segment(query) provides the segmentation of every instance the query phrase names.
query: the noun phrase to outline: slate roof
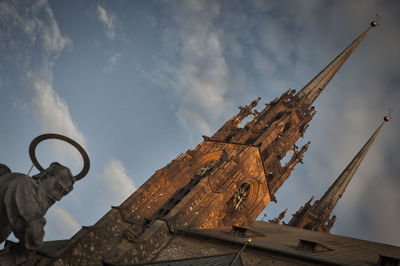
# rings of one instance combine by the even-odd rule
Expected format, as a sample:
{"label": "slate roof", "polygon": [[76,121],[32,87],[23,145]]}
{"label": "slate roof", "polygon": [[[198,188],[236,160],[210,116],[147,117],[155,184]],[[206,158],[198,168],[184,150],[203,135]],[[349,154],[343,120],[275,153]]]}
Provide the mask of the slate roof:
{"label": "slate roof", "polygon": [[[328,233],[324,233],[288,226],[259,221],[257,221],[246,230],[240,230],[234,235],[231,228],[216,229],[190,229],[180,230],[178,234],[183,234],[191,236],[199,236],[244,245],[249,238],[253,239],[246,249],[254,249],[307,261],[328,265],[378,265],[380,257],[385,257],[400,265],[400,247],[369,241],[352,238]],[[178,260],[158,262],[137,265],[167,266],[168,265],[214,265],[219,266],[230,265],[237,253]],[[56,257],[58,252],[69,240],[58,240],[56,241],[46,241],[38,252],[49,257]],[[240,256],[236,265],[243,265]],[[314,248],[306,247],[310,244],[315,244]],[[104,262],[104,265],[115,265],[115,264]],[[305,245],[304,249],[299,248],[299,242],[301,247]]]}
{"label": "slate roof", "polygon": [[[241,236],[238,234],[232,234],[232,230],[228,228],[224,229],[199,229],[181,230],[181,233],[200,236],[227,241],[243,245],[250,237],[253,241],[248,245],[247,249],[252,249],[263,250],[272,253],[324,264],[333,265],[377,265],[381,256],[388,257],[400,261],[400,247],[368,241],[326,233],[322,233],[304,229],[289,226],[257,221],[249,227],[250,232],[246,232]],[[313,252],[312,248],[308,248],[306,244],[316,244]],[[299,242],[306,246],[303,250],[299,248]]]}
{"label": "slate roof", "polygon": [[43,255],[53,258],[57,257],[58,253],[58,251],[62,249],[68,242],[70,240],[55,240],[53,241],[45,241],[38,251],[38,253],[40,253]]}
{"label": "slate roof", "polygon": [[[204,266],[208,265],[217,266],[230,266],[235,259],[237,255],[236,253],[232,254],[226,254],[218,255],[193,258],[177,260],[165,261],[156,262],[143,264],[136,264],[134,265],[148,266],[146,265],[153,266]],[[240,256],[233,265],[236,266],[243,266]],[[116,264],[106,262],[102,262],[104,266],[115,266]]]}

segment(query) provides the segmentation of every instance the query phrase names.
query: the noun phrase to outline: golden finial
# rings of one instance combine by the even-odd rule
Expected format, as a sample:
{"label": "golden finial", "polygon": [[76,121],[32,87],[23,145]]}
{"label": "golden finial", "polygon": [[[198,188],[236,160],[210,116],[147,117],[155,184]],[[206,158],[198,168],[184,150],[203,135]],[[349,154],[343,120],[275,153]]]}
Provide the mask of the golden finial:
{"label": "golden finial", "polygon": [[370,25],[372,26],[370,27],[377,27],[375,26],[380,25],[381,21],[381,15],[380,17],[377,13],[376,16],[376,20],[372,21]]}
{"label": "golden finial", "polygon": [[262,220],[263,222],[264,220],[267,216],[267,213],[264,213]]}
{"label": "golden finial", "polygon": [[387,114],[384,118],[384,122],[385,120],[386,122],[390,120],[391,118],[391,114],[393,110],[390,108],[388,110],[388,116]]}

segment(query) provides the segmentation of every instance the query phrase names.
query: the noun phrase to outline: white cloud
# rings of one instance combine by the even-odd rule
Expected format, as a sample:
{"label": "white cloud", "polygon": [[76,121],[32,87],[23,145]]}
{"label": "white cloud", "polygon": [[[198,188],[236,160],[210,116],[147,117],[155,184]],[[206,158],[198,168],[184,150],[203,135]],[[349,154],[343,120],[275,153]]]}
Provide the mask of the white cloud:
{"label": "white cloud", "polygon": [[106,11],[101,5],[97,5],[96,12],[97,10],[98,18],[102,24],[103,24],[106,29],[106,36],[111,40],[115,39],[116,33],[117,19],[115,14],[111,12]]}
{"label": "white cloud", "polygon": [[[43,80],[37,80],[34,84],[35,96],[33,100],[33,106],[42,128],[46,132],[59,133],[67,136],[73,139],[83,146],[85,146],[84,136],[77,128],[70,116],[67,103],[57,95],[57,94],[52,88],[50,84]],[[57,141],[54,145],[56,155],[66,153],[65,146],[61,146]],[[69,151],[68,155],[76,161],[80,161],[81,159],[78,153]]]}
{"label": "white cloud", "polygon": [[108,204],[115,205],[119,204],[134,192],[135,188],[136,189],[132,180],[129,176],[121,161],[120,161],[115,158],[111,158],[105,167],[103,174],[100,179],[101,191],[101,198]]}
{"label": "white cloud", "polygon": [[[0,35],[0,41],[4,41],[3,45],[12,50],[16,55],[13,63],[20,73],[22,78],[34,92],[32,102],[32,107],[40,127],[43,132],[50,132],[63,134],[77,141],[85,147],[84,135],[78,130],[70,115],[66,101],[61,98],[56,91],[54,91],[52,82],[53,76],[53,68],[57,58],[67,47],[72,47],[72,41],[61,33],[51,8],[46,1],[38,1],[31,5],[26,5],[19,3],[1,3],[1,21],[4,26],[3,34]],[[75,162],[82,162],[79,154],[71,147],[66,148],[58,143],[53,144],[54,154],[53,158],[62,160],[67,159],[71,159]],[[22,32],[23,34],[17,38],[12,34],[16,32]],[[13,107],[19,107],[18,102]],[[24,105],[21,107],[26,107],[29,105]]]}
{"label": "white cloud", "polygon": [[14,101],[12,105],[13,107],[14,108],[23,112],[27,112],[29,110],[29,106],[28,103],[24,102],[22,102],[22,101],[18,99]]}
{"label": "white cloud", "polygon": [[230,101],[224,98],[228,89],[229,69],[223,54],[224,50],[222,43],[222,33],[213,21],[219,14],[219,4],[215,2],[195,1],[172,2],[171,10],[175,19],[166,31],[164,38],[165,52],[166,56],[160,64],[160,74],[162,78],[162,82],[167,81],[181,101],[177,110],[177,116],[180,122],[190,133],[199,132],[203,134],[212,134],[213,123],[226,111]]}
{"label": "white cloud", "polygon": [[77,232],[81,227],[75,219],[65,210],[56,204],[55,203],[48,211],[45,217],[47,221],[45,228],[45,240],[62,239],[67,239]]}
{"label": "white cloud", "polygon": [[62,35],[58,26],[58,24],[48,4],[45,8],[47,12],[48,18],[49,16],[49,21],[48,25],[44,26],[41,34],[41,39],[44,40],[44,49],[47,53],[49,57],[49,62],[52,64],[58,56],[67,46],[72,44],[72,41],[67,37]]}
{"label": "white cloud", "polygon": [[116,66],[121,55],[119,52],[114,52],[109,58],[108,62],[108,66],[104,69],[104,71],[109,72],[111,72]]}

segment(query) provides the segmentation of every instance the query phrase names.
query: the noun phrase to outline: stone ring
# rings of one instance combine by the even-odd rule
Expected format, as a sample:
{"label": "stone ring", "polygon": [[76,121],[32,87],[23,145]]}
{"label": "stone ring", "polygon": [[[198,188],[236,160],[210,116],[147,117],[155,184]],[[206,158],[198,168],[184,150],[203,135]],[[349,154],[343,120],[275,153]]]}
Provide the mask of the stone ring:
{"label": "stone ring", "polygon": [[35,151],[38,144],[44,140],[49,139],[56,139],[64,141],[70,144],[76,148],[82,156],[84,164],[83,168],[80,173],[75,176],[74,177],[74,181],[77,181],[81,179],[85,176],[86,176],[89,170],[90,166],[90,161],[88,155],[84,149],[83,147],[73,140],[65,136],[59,134],[49,133],[47,134],[43,134],[33,139],[29,147],[29,154],[32,162],[39,171],[43,173],[44,169],[39,163],[36,157]]}

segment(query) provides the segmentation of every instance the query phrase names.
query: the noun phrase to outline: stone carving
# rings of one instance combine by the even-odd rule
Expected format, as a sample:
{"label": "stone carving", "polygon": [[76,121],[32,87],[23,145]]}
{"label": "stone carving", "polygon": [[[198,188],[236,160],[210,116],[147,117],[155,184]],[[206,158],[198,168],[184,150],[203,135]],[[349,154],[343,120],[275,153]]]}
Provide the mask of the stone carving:
{"label": "stone carving", "polygon": [[19,173],[4,172],[0,177],[0,243],[4,241],[12,232],[19,240],[18,248],[0,256],[0,265],[17,265],[26,261],[32,253],[39,249],[42,244],[44,235],[44,228],[46,221],[44,216],[49,208],[72,190],[74,181],[71,171],[66,167],[58,163],[52,163],[46,170],[39,174],[32,177]]}
{"label": "stone carving", "polygon": [[269,222],[272,223],[279,224],[283,218],[284,218],[287,211],[288,211],[287,207],[284,211],[279,214],[279,216],[273,219],[270,219]]}
{"label": "stone carving", "polygon": [[[65,140],[76,147],[79,146],[79,150],[84,158],[84,169],[78,176],[73,176],[70,169],[54,161],[47,169],[43,169],[39,164],[34,156],[34,165],[42,172],[31,177],[21,173],[13,173],[5,164],[0,164],[0,243],[6,240],[12,231],[19,240],[18,246],[0,251],[0,265],[18,265],[27,261],[30,255],[40,248],[43,242],[45,221],[44,216],[49,208],[57,201],[72,191],[74,182],[84,177],[89,169],[89,163],[88,156],[81,146],[72,140],[63,136],[55,134],[45,134],[34,139],[31,144],[30,149],[31,158],[38,143],[45,139],[53,138]],[[83,150],[84,154],[80,151]]]}

